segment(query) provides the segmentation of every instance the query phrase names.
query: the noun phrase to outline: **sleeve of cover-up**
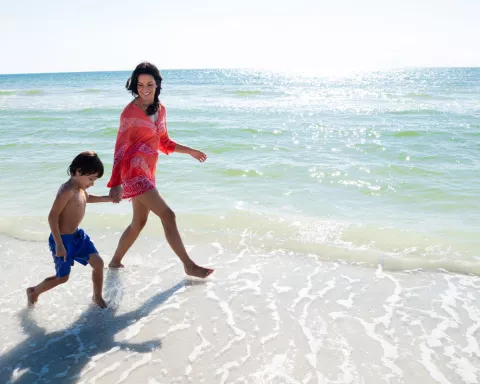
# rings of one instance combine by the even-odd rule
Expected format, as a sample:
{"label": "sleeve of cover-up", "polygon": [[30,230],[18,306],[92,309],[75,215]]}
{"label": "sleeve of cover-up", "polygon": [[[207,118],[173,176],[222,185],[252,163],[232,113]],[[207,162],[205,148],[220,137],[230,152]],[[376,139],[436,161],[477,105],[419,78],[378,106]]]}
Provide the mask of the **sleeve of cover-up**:
{"label": "sleeve of cover-up", "polygon": [[120,125],[116,141],[114,153],[114,159],[112,169],[112,174],[110,179],[107,185],[108,189],[119,185],[123,182],[122,176],[124,173],[125,161],[125,157],[126,151],[129,146],[130,133],[128,127],[127,120],[122,113],[120,120]]}
{"label": "sleeve of cover-up", "polygon": [[159,150],[163,153],[167,155],[168,155],[173,152],[174,152],[176,146],[176,142],[169,138],[166,122],[166,112],[164,108],[164,113],[165,113],[164,117],[165,123],[164,121],[165,127],[165,133],[159,137]]}

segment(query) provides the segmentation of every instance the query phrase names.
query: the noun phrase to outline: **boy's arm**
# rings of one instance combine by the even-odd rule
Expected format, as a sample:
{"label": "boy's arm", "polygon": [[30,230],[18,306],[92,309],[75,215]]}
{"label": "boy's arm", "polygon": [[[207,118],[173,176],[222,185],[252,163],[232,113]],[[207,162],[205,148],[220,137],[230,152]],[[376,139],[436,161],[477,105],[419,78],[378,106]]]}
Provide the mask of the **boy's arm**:
{"label": "boy's arm", "polygon": [[104,196],[99,196],[95,195],[87,194],[87,203],[94,203],[109,202],[113,202],[113,198],[108,195]]}
{"label": "boy's arm", "polygon": [[55,242],[56,248],[56,256],[63,256],[66,262],[66,253],[61,236],[59,225],[59,220],[60,216],[69,200],[73,196],[73,192],[69,187],[62,186],[58,192],[49,214],[48,219],[49,225]]}

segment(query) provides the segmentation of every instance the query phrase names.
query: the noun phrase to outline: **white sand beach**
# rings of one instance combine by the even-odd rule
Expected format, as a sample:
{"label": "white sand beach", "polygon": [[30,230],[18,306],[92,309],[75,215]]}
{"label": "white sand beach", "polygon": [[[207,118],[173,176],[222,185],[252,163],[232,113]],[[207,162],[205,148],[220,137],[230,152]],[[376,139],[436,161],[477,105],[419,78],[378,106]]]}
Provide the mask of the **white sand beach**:
{"label": "white sand beach", "polygon": [[[189,249],[198,262],[216,268],[214,275],[206,281],[186,279],[180,264],[164,242],[160,246],[147,236],[142,239],[125,260],[126,268],[118,271],[106,270],[105,295],[110,307],[102,311],[90,304],[91,286],[89,268],[75,265],[69,283],[43,295],[33,310],[24,309],[26,287],[53,272],[45,244],[2,237],[0,252],[0,288],[3,294],[0,300],[0,321],[4,329],[0,337],[0,383],[259,383],[478,383],[480,351],[478,340],[480,329],[480,277],[422,270],[397,272],[385,270],[381,267],[332,261],[289,253],[263,253],[250,247],[247,235],[235,251],[226,251],[217,243]],[[111,241],[105,237],[97,241],[98,249],[112,249]]]}

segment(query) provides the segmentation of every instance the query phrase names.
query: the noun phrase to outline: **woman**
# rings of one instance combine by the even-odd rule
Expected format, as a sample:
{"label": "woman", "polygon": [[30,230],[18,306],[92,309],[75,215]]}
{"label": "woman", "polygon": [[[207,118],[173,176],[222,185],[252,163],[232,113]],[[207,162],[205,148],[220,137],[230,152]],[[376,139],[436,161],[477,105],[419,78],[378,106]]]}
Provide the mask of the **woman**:
{"label": "woman", "polygon": [[157,67],[150,63],[144,62],[136,67],[126,85],[127,90],[131,92],[134,97],[133,101],[126,106],[121,115],[114,156],[114,161],[111,178],[107,186],[111,188],[110,195],[114,202],[120,202],[122,198],[131,198],[133,209],[133,216],[132,221],[120,238],[115,254],[110,262],[108,267],[117,268],[123,267],[121,262],[126,253],[135,241],[146,223],[150,210],[161,219],[168,243],[184,265],[185,272],[189,275],[204,278],[212,273],[213,269],[204,268],[197,265],[192,261],[186,251],[177,227],[174,213],[162,198],[156,188],[155,176],[159,150],[168,155],[173,152],[188,154],[202,163],[207,159],[206,154],[198,150],[176,143],[169,138],[166,125],[166,110],[159,100],[162,78]]}

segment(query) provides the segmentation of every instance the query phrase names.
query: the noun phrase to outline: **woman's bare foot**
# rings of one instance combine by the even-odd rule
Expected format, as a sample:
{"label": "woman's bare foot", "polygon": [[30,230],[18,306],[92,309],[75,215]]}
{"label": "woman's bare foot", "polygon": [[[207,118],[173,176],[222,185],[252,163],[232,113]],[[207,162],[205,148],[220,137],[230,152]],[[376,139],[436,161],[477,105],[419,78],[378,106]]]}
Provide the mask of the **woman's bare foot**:
{"label": "woman's bare foot", "polygon": [[124,265],[120,263],[115,263],[112,261],[111,261],[108,266],[110,268],[118,269],[119,268],[124,268]]}
{"label": "woman's bare foot", "polygon": [[214,269],[212,269],[201,267],[195,264],[192,265],[188,267],[186,265],[184,268],[185,272],[187,275],[201,278],[205,278],[212,274],[214,271]]}
{"label": "woman's bare foot", "polygon": [[107,305],[102,296],[95,296],[92,296],[92,301],[98,305],[102,309],[107,307]]}
{"label": "woman's bare foot", "polygon": [[28,306],[31,307],[37,302],[38,298],[38,294],[36,294],[35,290],[33,287],[29,287],[26,291],[27,297]]}

